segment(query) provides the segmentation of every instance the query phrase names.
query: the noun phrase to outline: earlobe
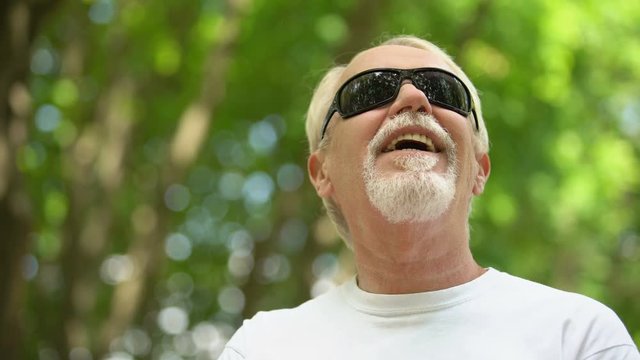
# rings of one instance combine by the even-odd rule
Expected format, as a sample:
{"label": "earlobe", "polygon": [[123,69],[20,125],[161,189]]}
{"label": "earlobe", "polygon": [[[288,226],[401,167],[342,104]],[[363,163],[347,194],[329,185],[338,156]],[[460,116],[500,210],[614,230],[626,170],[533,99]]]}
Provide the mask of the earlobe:
{"label": "earlobe", "polygon": [[325,169],[325,160],[324,155],[316,151],[309,156],[307,165],[309,177],[311,182],[316,190],[317,194],[322,198],[326,198],[330,196],[333,189],[332,186],[331,181]]}
{"label": "earlobe", "polygon": [[488,180],[490,174],[491,166],[490,159],[487,153],[478,155],[476,159],[478,165],[473,190],[473,194],[477,196],[483,193],[485,185]]}

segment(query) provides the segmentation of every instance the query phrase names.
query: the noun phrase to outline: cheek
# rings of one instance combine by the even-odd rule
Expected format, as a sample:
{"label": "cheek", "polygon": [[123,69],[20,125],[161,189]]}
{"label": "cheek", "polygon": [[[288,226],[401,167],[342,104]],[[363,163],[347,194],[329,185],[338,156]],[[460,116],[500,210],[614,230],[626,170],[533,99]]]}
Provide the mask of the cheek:
{"label": "cheek", "polygon": [[329,150],[331,158],[328,169],[332,184],[334,184],[336,192],[339,197],[342,195],[348,196],[355,190],[363,187],[362,173],[364,160],[367,154],[367,143],[363,143],[359,142],[354,139],[350,141],[347,137],[343,137],[331,145]]}
{"label": "cheek", "polygon": [[478,167],[477,161],[475,159],[475,152],[470,142],[465,142],[465,146],[464,150],[460,149],[459,164],[459,182],[466,191],[471,192],[473,187]]}
{"label": "cheek", "polygon": [[336,160],[344,164],[352,164],[355,162],[362,162],[367,154],[367,150],[369,143],[376,133],[383,118],[385,118],[380,116],[381,111],[372,110],[363,114],[344,120],[338,120],[343,122],[334,128],[332,143],[332,151],[337,155]]}

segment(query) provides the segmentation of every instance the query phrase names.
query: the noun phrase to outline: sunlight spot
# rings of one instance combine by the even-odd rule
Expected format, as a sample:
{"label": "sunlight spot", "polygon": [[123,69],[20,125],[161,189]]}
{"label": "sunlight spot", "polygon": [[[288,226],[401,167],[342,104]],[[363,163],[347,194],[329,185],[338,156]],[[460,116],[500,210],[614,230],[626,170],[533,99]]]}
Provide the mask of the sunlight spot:
{"label": "sunlight spot", "polygon": [[242,191],[246,201],[250,204],[256,204],[258,205],[267,203],[271,198],[274,191],[274,183],[271,177],[267,173],[258,171],[251,174],[247,179],[243,186]]}
{"label": "sunlight spot", "polygon": [[227,133],[221,133],[213,138],[213,147],[217,158],[221,165],[228,167],[233,167],[246,168],[254,161],[250,153],[244,144],[237,141],[231,137],[234,135]]}
{"label": "sunlight spot", "polygon": [[169,350],[162,352],[158,359],[161,360],[183,360],[183,358],[181,356],[174,352]]}
{"label": "sunlight spot", "polygon": [[189,175],[188,181],[188,185],[192,192],[199,194],[205,194],[210,192],[214,189],[215,181],[215,174],[213,170],[208,167],[202,166],[198,166],[193,169]]}
{"label": "sunlight spot", "polygon": [[70,360],[92,360],[93,358],[92,354],[91,353],[87,348],[81,347],[74,347],[74,348],[70,350],[69,357]]}
{"label": "sunlight spot", "polygon": [[289,218],[283,225],[279,233],[278,242],[284,252],[291,254],[300,252],[305,246],[309,231],[306,223],[301,218]]}
{"label": "sunlight spot", "polygon": [[243,250],[250,252],[253,250],[254,245],[254,241],[251,235],[247,230],[243,229],[237,229],[231,233],[227,238],[227,247],[230,251],[234,251]]}
{"label": "sunlight spot", "polygon": [[34,53],[31,59],[30,69],[34,73],[40,75],[44,75],[53,74],[56,70],[56,55],[54,51],[50,49],[46,48],[38,48]]}
{"label": "sunlight spot", "polygon": [[104,359],[107,360],[134,360],[134,357],[127,353],[123,352],[114,352],[107,354]]}
{"label": "sunlight spot", "polygon": [[101,265],[100,272],[101,277],[104,282],[111,285],[115,285],[131,279],[134,275],[135,267],[133,263],[128,255],[113,255],[105,259]]}
{"label": "sunlight spot", "polygon": [[217,327],[210,323],[206,322],[203,322],[196,325],[192,333],[193,342],[199,350],[204,351],[215,349],[222,346],[223,340],[220,332]]}
{"label": "sunlight spot", "polygon": [[173,184],[166,190],[164,198],[166,206],[172,211],[179,212],[185,210],[188,206],[190,202],[191,196],[189,190],[186,186],[179,184]]}
{"label": "sunlight spot", "polygon": [[173,306],[162,309],[158,315],[157,320],[158,324],[162,331],[168,334],[175,335],[179,334],[183,332],[187,329],[189,320],[187,313],[184,309],[177,307]]}
{"label": "sunlight spot", "polygon": [[276,145],[277,141],[277,134],[275,129],[273,125],[266,121],[259,121],[259,122],[252,124],[249,130],[249,143],[253,150],[260,154],[267,154],[271,153]]}
{"label": "sunlight spot", "polygon": [[153,207],[145,204],[141,204],[136,207],[132,213],[130,220],[132,224],[133,228],[136,233],[145,235],[151,233],[154,228],[155,230],[158,221],[156,211]]}
{"label": "sunlight spot", "polygon": [[640,237],[637,233],[629,232],[620,237],[619,242],[619,252],[622,257],[631,261],[637,260],[640,255]]}
{"label": "sunlight spot", "polygon": [[20,148],[19,149],[17,158],[18,164],[19,169],[23,171],[29,171],[34,170],[40,167],[46,161],[47,157],[47,151],[45,147],[39,142],[34,141]]}
{"label": "sunlight spot", "polygon": [[280,167],[277,174],[277,181],[278,185],[283,191],[292,192],[298,190],[302,184],[304,180],[305,175],[303,171],[299,166],[295,164],[289,163],[290,164],[285,164]]}
{"label": "sunlight spot", "polygon": [[240,288],[233,286],[228,286],[223,288],[220,292],[218,296],[218,302],[221,309],[226,312],[232,314],[237,314],[241,313],[244,308],[245,304],[245,298],[244,294]]}
{"label": "sunlight spot", "polygon": [[242,195],[244,181],[244,177],[240,174],[236,172],[225,172],[221,177],[218,183],[218,190],[220,194],[224,199],[231,200],[235,200],[239,199]]}
{"label": "sunlight spot", "polygon": [[315,31],[317,36],[327,43],[332,44],[340,43],[346,38],[348,31],[348,27],[343,18],[335,14],[327,14],[318,19],[315,25]]}
{"label": "sunlight spot", "polygon": [[263,259],[260,263],[260,270],[261,280],[266,283],[280,282],[287,279],[290,275],[291,268],[288,258],[280,254],[273,254]]}
{"label": "sunlight spot", "polygon": [[326,278],[331,279],[337,274],[339,269],[338,264],[338,259],[335,254],[331,253],[324,253],[317,256],[314,260],[312,266],[312,272],[316,278]]}
{"label": "sunlight spot", "polygon": [[145,331],[138,329],[128,329],[124,334],[122,339],[122,343],[125,349],[130,353],[138,357],[143,357],[149,353],[151,349],[151,340]]}
{"label": "sunlight spot", "polygon": [[60,225],[65,219],[67,217],[69,205],[67,195],[59,191],[51,191],[46,194],[44,201],[43,207],[44,212],[44,216],[47,222],[52,225]]}
{"label": "sunlight spot", "polygon": [[192,277],[188,274],[183,272],[178,272],[173,274],[168,278],[167,283],[167,288],[170,292],[175,293],[180,293],[188,296],[193,292],[194,286],[194,281]]}
{"label": "sunlight spot", "polygon": [[497,193],[489,199],[487,206],[491,219],[497,224],[501,226],[505,226],[510,224],[516,219],[517,213],[517,209],[515,205],[515,201],[511,195],[504,193]]}
{"label": "sunlight spot", "polygon": [[178,354],[184,357],[191,358],[196,354],[197,348],[193,340],[192,333],[188,331],[177,335],[173,339],[173,345],[176,350]]}
{"label": "sunlight spot", "polygon": [[156,70],[159,74],[168,76],[177,72],[181,63],[181,55],[182,51],[179,44],[172,39],[167,38],[163,38],[161,42],[157,46],[154,57]]}
{"label": "sunlight spot", "polygon": [[60,123],[61,119],[61,114],[57,107],[53,105],[49,104],[45,104],[38,108],[35,115],[35,120],[36,126],[40,131],[45,132],[52,132],[57,128]]}
{"label": "sunlight spot", "polygon": [[57,258],[59,254],[62,247],[62,242],[58,234],[52,231],[44,231],[40,233],[35,235],[35,248],[37,255],[45,260],[53,260]]}
{"label": "sunlight spot", "polygon": [[166,239],[165,244],[165,252],[169,258],[173,260],[178,261],[186,260],[191,254],[192,250],[192,246],[190,241],[185,235],[178,233],[174,233],[169,235]]}
{"label": "sunlight spot", "polygon": [[253,269],[254,265],[254,259],[252,253],[246,249],[240,249],[232,252],[229,258],[227,263],[227,267],[230,273],[237,278],[241,278],[245,277],[249,275]]}
{"label": "sunlight spot", "polygon": [[39,267],[39,263],[36,257],[31,254],[28,254],[23,257],[23,262],[22,273],[25,280],[31,280],[35,278],[38,272]]}
{"label": "sunlight spot", "polygon": [[229,209],[229,205],[227,201],[216,194],[213,193],[206,196],[201,204],[208,210],[212,220],[222,220],[226,215]]}
{"label": "sunlight spot", "polygon": [[89,10],[89,17],[91,21],[97,24],[108,24],[113,18],[115,14],[115,6],[112,0],[96,0],[91,6]]}
{"label": "sunlight spot", "polygon": [[77,102],[79,95],[79,91],[75,82],[70,79],[59,79],[54,85],[52,91],[52,98],[54,103],[62,107],[69,107],[73,105]]}
{"label": "sunlight spot", "polygon": [[635,102],[633,103],[628,103],[623,109],[621,114],[620,123],[620,127],[623,133],[631,137],[636,137],[640,136],[640,103]]}

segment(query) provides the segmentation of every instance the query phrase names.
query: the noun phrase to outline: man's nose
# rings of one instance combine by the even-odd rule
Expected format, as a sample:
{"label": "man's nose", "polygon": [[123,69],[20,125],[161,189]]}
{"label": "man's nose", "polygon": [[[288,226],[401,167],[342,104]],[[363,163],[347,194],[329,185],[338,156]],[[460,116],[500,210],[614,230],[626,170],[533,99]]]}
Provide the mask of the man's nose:
{"label": "man's nose", "polygon": [[394,116],[407,111],[425,112],[432,115],[432,108],[425,93],[416,87],[413,83],[407,80],[402,84],[397,97],[392,103],[390,109],[390,115]]}

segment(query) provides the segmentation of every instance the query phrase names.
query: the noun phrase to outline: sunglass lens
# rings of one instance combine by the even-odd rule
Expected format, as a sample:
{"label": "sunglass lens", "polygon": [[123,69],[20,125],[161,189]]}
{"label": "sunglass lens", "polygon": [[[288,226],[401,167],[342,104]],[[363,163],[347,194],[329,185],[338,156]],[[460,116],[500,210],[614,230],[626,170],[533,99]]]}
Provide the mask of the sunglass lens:
{"label": "sunglass lens", "polygon": [[343,116],[350,116],[370,109],[392,98],[395,94],[399,79],[399,73],[380,71],[366,73],[349,81],[342,89],[339,98],[339,103],[340,111]]}
{"label": "sunglass lens", "polygon": [[435,72],[422,72],[415,75],[414,80],[417,86],[424,91],[430,101],[439,105],[447,107],[466,113],[470,112],[470,105],[468,97],[463,84],[454,77],[445,73]]}

